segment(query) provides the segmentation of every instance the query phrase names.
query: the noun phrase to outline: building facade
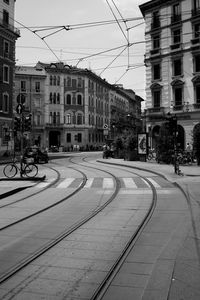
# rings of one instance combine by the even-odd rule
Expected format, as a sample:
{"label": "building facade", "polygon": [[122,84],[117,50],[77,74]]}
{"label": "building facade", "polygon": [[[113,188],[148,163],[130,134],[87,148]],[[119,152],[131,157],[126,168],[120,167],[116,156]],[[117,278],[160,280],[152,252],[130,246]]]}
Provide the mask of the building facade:
{"label": "building facade", "polygon": [[15,56],[15,41],[20,35],[18,30],[14,26],[14,16],[15,0],[2,0],[0,3],[0,60],[0,155],[4,154],[5,152],[13,147],[12,142],[12,131],[13,123],[12,125],[13,105],[13,90],[14,78]]}
{"label": "building facade", "polygon": [[[31,134],[27,133],[27,137],[31,144],[35,143],[39,145],[43,148],[50,148],[54,146],[63,149],[67,151],[72,150],[76,146],[77,149],[97,149],[107,140],[113,140],[116,135],[121,133],[120,128],[116,126],[113,132],[113,123],[117,123],[121,118],[123,127],[127,125],[126,121],[129,114],[132,116],[132,120],[136,119],[135,110],[136,105],[141,108],[141,101],[136,99],[135,93],[110,84],[88,69],[81,69],[60,63],[43,64],[39,61],[35,67],[17,67],[15,75],[15,105],[21,103],[25,109],[24,114],[32,113],[32,129]],[[136,117],[140,120],[140,114]]]}
{"label": "building facade", "polygon": [[178,132],[177,141],[180,148],[185,149],[187,141],[192,144],[193,131],[195,126],[199,123],[200,117],[200,0],[169,0],[165,1],[157,0],[151,0],[139,6],[146,24],[145,33],[146,48],[145,53],[146,77],[146,126],[151,138],[151,146],[155,147],[156,136],[158,135],[160,126],[165,119],[167,113],[177,116],[178,122]]}

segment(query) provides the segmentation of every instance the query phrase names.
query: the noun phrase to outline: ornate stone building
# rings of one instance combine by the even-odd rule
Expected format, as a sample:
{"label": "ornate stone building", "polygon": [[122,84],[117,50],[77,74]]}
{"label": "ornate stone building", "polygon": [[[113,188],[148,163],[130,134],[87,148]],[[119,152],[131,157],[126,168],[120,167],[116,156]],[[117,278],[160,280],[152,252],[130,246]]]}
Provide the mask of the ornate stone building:
{"label": "ornate stone building", "polygon": [[[36,67],[16,67],[15,104],[21,95],[27,112],[31,112],[32,116],[32,129],[30,137],[32,143],[38,143],[42,147],[48,148],[55,146],[69,150],[77,144],[79,149],[86,149],[101,146],[107,139],[112,140],[117,134],[121,133],[119,125],[115,127],[115,131],[113,133],[113,123],[118,124],[119,118],[122,122],[122,128],[130,126],[130,119],[127,125],[127,116],[131,115],[131,121],[136,124],[135,120],[140,120],[141,102],[142,98],[137,98],[134,92],[130,90],[126,90],[121,87],[112,85],[88,69],[81,69],[63,64],[62,62],[46,64],[38,62]],[[137,116],[135,112],[137,106]]]}
{"label": "ornate stone building", "polygon": [[145,54],[146,76],[146,125],[151,137],[152,146],[155,146],[156,136],[165,117],[168,112],[178,117],[178,144],[183,150],[187,142],[192,142],[193,129],[200,119],[200,0],[170,0],[166,1],[156,0],[151,0],[139,6],[144,18],[146,26],[145,32],[146,48]]}
{"label": "ornate stone building", "polygon": [[2,0],[0,3],[0,155],[4,154],[6,150],[10,150],[12,146],[12,130],[13,100],[13,86],[14,80],[15,54],[15,41],[20,35],[18,30],[14,26],[14,14],[15,0]]}

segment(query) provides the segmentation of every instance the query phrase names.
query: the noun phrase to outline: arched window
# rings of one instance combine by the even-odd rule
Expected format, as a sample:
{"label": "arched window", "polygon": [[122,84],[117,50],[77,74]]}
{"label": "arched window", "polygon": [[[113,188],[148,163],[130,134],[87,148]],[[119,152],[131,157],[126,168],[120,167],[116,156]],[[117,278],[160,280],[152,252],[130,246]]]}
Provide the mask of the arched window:
{"label": "arched window", "polygon": [[77,97],[77,105],[82,105],[82,95],[78,94]]}
{"label": "arched window", "polygon": [[49,100],[50,104],[52,104],[53,98],[53,96],[51,92],[50,95]]}
{"label": "arched window", "polygon": [[53,103],[56,104],[56,93],[54,93],[53,98]]}
{"label": "arched window", "polygon": [[57,104],[60,104],[60,94],[58,92],[57,97]]}
{"label": "arched window", "polygon": [[66,105],[71,105],[71,97],[72,99],[71,94],[67,94],[66,99]]}

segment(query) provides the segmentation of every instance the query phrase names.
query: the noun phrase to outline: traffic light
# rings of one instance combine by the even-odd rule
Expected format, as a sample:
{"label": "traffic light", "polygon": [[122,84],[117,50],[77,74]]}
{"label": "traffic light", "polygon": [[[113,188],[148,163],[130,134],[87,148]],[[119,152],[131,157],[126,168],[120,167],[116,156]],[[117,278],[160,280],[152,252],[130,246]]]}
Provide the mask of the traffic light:
{"label": "traffic light", "polygon": [[31,115],[27,116],[24,118],[24,131],[31,131]]}
{"label": "traffic light", "polygon": [[15,117],[14,120],[14,132],[20,131],[21,129],[21,118],[19,117]]}

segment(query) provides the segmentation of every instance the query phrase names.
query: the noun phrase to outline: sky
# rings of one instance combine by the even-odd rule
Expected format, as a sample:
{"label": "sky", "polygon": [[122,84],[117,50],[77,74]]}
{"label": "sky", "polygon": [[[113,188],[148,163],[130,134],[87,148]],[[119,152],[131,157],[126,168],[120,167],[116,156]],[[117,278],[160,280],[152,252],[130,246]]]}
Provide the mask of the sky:
{"label": "sky", "polygon": [[145,49],[144,38],[144,22],[139,7],[140,4],[147,2],[146,0],[75,0],[16,0],[15,5],[15,27],[19,28],[21,36],[16,43],[16,65],[34,66],[39,61],[46,63],[62,61],[66,64],[89,69],[102,78],[105,78],[110,84],[122,84],[124,88],[131,89],[138,95],[145,99],[145,77],[144,54]]}

